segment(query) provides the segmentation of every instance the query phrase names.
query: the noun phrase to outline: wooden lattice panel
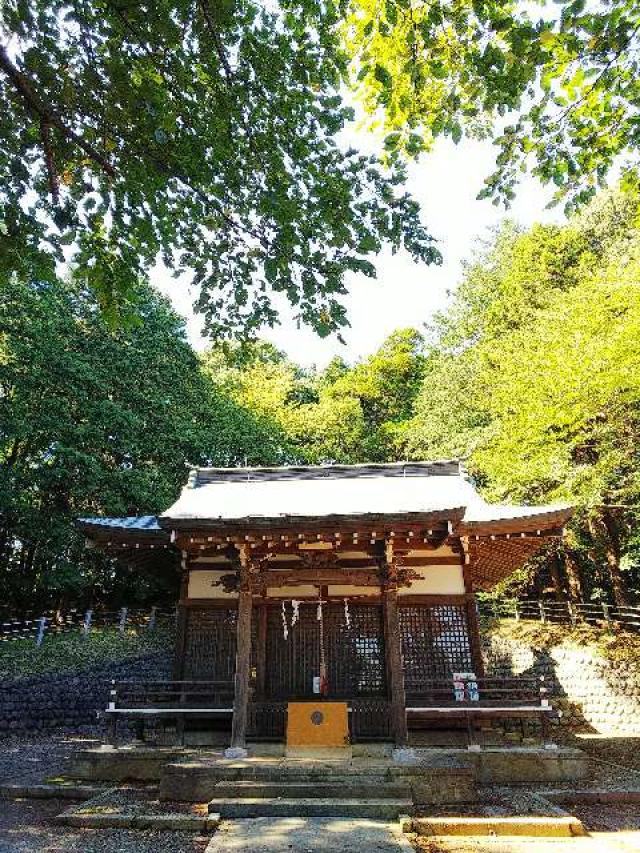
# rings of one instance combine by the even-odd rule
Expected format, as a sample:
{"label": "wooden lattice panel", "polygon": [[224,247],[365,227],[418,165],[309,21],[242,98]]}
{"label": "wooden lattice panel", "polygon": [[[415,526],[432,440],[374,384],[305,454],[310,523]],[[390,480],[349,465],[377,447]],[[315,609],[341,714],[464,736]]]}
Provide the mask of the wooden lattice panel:
{"label": "wooden lattice panel", "polygon": [[236,638],[237,613],[235,609],[217,608],[189,608],[187,619],[183,679],[226,681],[232,681],[235,673]]}
{"label": "wooden lattice panel", "polygon": [[349,626],[346,621],[344,606],[336,604],[328,606],[325,621],[325,644],[330,690],[336,697],[381,696],[386,692],[385,660],[382,610],[380,606],[355,605],[349,607]]}
{"label": "wooden lattice panel", "polygon": [[399,621],[402,649],[406,693],[420,692],[421,686],[428,680],[451,677],[453,672],[473,671],[473,662],[466,609],[464,605],[420,605],[399,607]]}

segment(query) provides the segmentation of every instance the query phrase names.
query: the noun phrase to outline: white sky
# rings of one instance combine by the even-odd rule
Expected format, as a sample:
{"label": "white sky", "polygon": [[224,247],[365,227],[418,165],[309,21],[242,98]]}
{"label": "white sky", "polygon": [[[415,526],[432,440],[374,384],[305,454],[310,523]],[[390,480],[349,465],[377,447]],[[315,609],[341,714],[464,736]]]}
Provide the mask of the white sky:
{"label": "white sky", "polygon": [[[470,257],[479,238],[486,237],[489,229],[507,215],[526,225],[539,221],[563,221],[561,207],[545,210],[552,191],[544,188],[534,179],[525,176],[518,190],[516,200],[507,214],[488,200],[479,201],[475,198],[483,183],[483,179],[493,171],[495,148],[491,143],[465,140],[456,146],[449,140],[439,140],[434,150],[410,166],[407,187],[421,205],[424,223],[437,240],[445,262],[439,267],[414,264],[406,254],[384,251],[376,260],[378,276],[376,281],[354,273],[347,280],[349,294],[345,301],[351,326],[344,331],[346,346],[331,338],[321,339],[307,328],[298,329],[290,314],[284,310],[280,327],[264,330],[261,336],[273,342],[299,364],[323,367],[336,354],[351,362],[373,352],[394,329],[407,326],[420,327],[447,304],[447,292],[454,289],[460,279],[462,259]],[[186,317],[190,342],[198,349],[205,348],[209,342],[200,335],[201,322],[191,309],[193,299],[186,280],[174,280],[161,268],[151,277],[157,287],[170,297],[176,310]],[[348,140],[357,145],[359,133]]]}

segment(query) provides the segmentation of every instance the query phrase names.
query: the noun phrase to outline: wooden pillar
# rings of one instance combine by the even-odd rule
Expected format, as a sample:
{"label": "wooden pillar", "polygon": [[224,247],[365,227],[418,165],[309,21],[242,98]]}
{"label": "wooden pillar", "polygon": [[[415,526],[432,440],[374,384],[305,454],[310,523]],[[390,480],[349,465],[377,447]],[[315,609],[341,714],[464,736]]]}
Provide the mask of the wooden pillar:
{"label": "wooden pillar", "polygon": [[478,617],[477,605],[475,597],[471,592],[466,597],[466,606],[467,624],[469,635],[469,642],[475,675],[479,678],[484,677],[484,664],[483,660]]}
{"label": "wooden pillar", "polygon": [[187,562],[187,552],[183,550],[181,564],[180,592],[176,613],[176,639],[172,675],[174,680],[182,680],[184,674],[188,624],[188,609],[186,605],[186,601],[188,597],[188,588],[189,574]]}
{"label": "wooden pillar", "polygon": [[239,545],[239,577],[240,575],[237,625],[236,661],[234,687],[234,699],[231,744],[231,750],[245,751],[248,714],[249,690],[251,655],[251,635],[252,589],[248,549],[246,545]]}
{"label": "wooden pillar", "polygon": [[266,654],[268,615],[268,609],[266,605],[266,601],[263,601],[257,613],[257,635],[256,640],[257,644],[256,653],[256,695],[260,698],[264,698],[266,687]]}
{"label": "wooden pillar", "polygon": [[464,582],[464,587],[466,603],[467,627],[469,634],[469,646],[473,663],[473,670],[478,678],[484,678],[484,661],[482,657],[482,644],[480,640],[480,625],[478,619],[478,606],[473,588],[473,581],[471,577],[471,555],[469,549],[469,540],[467,536],[463,536],[460,540],[462,547],[463,560],[462,565],[462,578]]}
{"label": "wooden pillar", "polygon": [[471,576],[470,565],[470,557],[468,551],[468,543],[463,543],[464,562],[463,565],[463,578],[465,591],[466,605],[466,617],[469,643],[474,670],[477,677],[480,678],[484,676],[484,666],[480,636],[480,631],[478,615],[477,602],[475,598]]}
{"label": "wooden pillar", "polygon": [[382,589],[386,658],[391,704],[391,733],[396,746],[401,747],[406,746],[408,742],[408,736],[406,712],[406,704],[399,623],[398,616],[397,587],[397,575],[393,552],[393,542],[388,542],[385,548],[384,573]]}

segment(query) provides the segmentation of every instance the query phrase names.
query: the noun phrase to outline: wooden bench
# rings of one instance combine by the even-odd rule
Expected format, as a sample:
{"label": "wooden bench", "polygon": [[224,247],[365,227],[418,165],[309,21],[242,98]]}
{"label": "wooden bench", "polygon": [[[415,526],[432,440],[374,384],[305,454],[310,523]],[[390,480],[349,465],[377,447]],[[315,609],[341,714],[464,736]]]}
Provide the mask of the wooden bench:
{"label": "wooden bench", "polygon": [[136,725],[136,737],[143,741],[145,721],[154,718],[175,719],[179,741],[183,743],[185,719],[231,719],[233,711],[233,683],[216,681],[155,681],[113,682],[105,715],[108,722],[109,740],[114,746],[117,742],[117,724],[120,719],[133,720]]}
{"label": "wooden bench", "polygon": [[408,719],[425,720],[463,720],[467,724],[468,748],[472,750],[481,748],[476,739],[476,723],[481,720],[534,718],[540,721],[543,745],[549,749],[556,748],[549,738],[549,720],[560,715],[550,706],[542,679],[521,678],[477,678],[472,680],[476,688],[470,693],[478,698],[471,698],[469,691],[465,689],[461,698],[461,691],[454,688],[453,680],[432,680],[423,682],[419,685],[408,685],[406,710]]}

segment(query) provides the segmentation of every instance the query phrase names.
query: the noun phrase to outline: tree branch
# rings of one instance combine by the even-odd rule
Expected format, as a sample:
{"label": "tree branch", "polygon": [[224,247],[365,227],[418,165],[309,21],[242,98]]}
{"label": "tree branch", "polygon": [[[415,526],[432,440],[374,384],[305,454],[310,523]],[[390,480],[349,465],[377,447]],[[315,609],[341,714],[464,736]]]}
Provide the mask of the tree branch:
{"label": "tree branch", "polygon": [[33,87],[27,76],[20,71],[12,62],[4,45],[0,45],[0,69],[4,71],[30,110],[39,118],[41,123],[57,129],[69,140],[79,147],[88,157],[99,165],[110,176],[115,176],[115,171],[112,165],[91,145],[67,126],[58,114],[44,103]]}
{"label": "tree branch", "polygon": [[59,184],[51,142],[50,131],[50,124],[44,119],[42,119],[40,125],[41,138],[43,146],[50,190],[54,204],[57,204],[59,199]]}
{"label": "tree branch", "polygon": [[226,78],[229,80],[233,79],[234,75],[225,52],[221,39],[210,14],[206,0],[201,0],[200,5],[206,23],[211,35],[218,58],[224,70]]}

